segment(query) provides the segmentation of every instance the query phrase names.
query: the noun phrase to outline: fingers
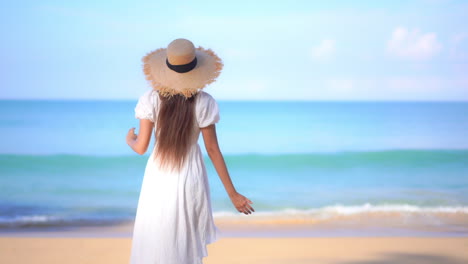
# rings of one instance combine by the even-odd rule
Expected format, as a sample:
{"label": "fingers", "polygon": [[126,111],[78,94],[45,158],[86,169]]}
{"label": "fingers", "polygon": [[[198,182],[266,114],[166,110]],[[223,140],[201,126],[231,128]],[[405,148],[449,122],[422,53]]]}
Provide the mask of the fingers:
{"label": "fingers", "polygon": [[128,134],[130,136],[136,136],[135,131],[135,129],[137,128],[133,127],[129,129]]}
{"label": "fingers", "polygon": [[251,212],[255,212],[255,210],[246,202],[241,206],[240,206],[237,208],[240,213],[243,213],[247,215],[253,213]]}
{"label": "fingers", "polygon": [[238,195],[233,201],[234,204],[239,213],[243,213],[247,215],[250,214],[255,211],[254,208],[249,204],[253,204],[253,202],[249,199],[244,196],[240,195]]}
{"label": "fingers", "polygon": [[239,210],[240,213],[243,213],[247,215],[253,213],[247,209],[243,208],[245,209]]}
{"label": "fingers", "polygon": [[237,208],[240,213],[242,213],[246,214],[246,215],[250,213],[248,209],[244,206],[241,206]]}

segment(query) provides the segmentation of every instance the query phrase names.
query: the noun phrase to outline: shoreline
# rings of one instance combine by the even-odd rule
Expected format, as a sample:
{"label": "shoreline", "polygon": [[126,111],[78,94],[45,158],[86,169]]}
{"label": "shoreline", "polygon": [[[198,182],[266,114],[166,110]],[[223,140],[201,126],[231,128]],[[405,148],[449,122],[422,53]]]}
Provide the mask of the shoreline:
{"label": "shoreline", "polygon": [[[309,238],[332,237],[439,237],[453,238],[460,237],[468,237],[468,231],[465,226],[448,226],[444,225],[436,226],[425,226],[418,223],[412,224],[398,223],[366,222],[360,221],[356,222],[350,221],[320,222],[295,221],[291,222],[283,221],[278,222],[272,221],[256,221],[223,219],[215,218],[215,224],[218,228],[220,238]],[[134,221],[128,221],[126,222],[108,225],[90,226],[48,227],[30,227],[22,228],[0,229],[0,237],[53,237],[76,238],[84,237],[97,238],[132,238]]]}
{"label": "shoreline", "polygon": [[[284,237],[351,236],[406,236],[440,236],[451,237],[468,236],[468,207],[464,206],[444,207],[421,207],[405,205],[388,205],[374,206],[370,204],[365,204],[361,206],[343,206],[339,205],[309,210],[299,210],[291,209],[280,212],[259,211],[249,215],[238,214],[231,212],[214,212],[213,217],[216,225],[230,237],[269,237],[273,236]],[[97,236],[122,237],[131,237],[133,222],[132,218],[91,221],[85,218],[79,219],[56,218],[46,216],[36,215],[29,217],[16,219],[0,223],[0,236],[5,235],[24,236],[28,233],[45,233],[56,233],[64,232],[74,236],[72,232],[82,232],[90,229]]]}

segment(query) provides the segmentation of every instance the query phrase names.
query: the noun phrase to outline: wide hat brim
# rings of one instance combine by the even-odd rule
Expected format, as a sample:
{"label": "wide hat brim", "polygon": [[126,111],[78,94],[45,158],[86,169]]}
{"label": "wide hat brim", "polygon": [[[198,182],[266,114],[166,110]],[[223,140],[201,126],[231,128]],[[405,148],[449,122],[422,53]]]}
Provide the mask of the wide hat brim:
{"label": "wide hat brim", "polygon": [[171,96],[176,94],[180,94],[188,98],[192,96],[209,84],[215,81],[219,75],[223,67],[223,64],[220,58],[210,49],[205,49],[201,47],[195,48],[195,55],[197,59],[197,65],[190,71],[183,73],[179,73],[170,69],[166,64],[167,52],[167,48],[161,48],[150,52],[142,58],[143,64],[143,70],[146,78],[150,83],[153,89],[157,90],[163,96]]}

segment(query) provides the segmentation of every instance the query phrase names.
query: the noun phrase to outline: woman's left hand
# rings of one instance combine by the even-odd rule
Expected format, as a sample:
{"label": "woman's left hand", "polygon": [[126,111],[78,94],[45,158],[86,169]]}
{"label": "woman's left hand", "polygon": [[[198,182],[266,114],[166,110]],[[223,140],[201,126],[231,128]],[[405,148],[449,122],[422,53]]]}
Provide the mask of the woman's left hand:
{"label": "woman's left hand", "polygon": [[135,134],[135,127],[134,127],[130,129],[129,130],[126,137],[126,141],[128,145],[132,144],[130,143],[136,140],[137,138],[137,134]]}

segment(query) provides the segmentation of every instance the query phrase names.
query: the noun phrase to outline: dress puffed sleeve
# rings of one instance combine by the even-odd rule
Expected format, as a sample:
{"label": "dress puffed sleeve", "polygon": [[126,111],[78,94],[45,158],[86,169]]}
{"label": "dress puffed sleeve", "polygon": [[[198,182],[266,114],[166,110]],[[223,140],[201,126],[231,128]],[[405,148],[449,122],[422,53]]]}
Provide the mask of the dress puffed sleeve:
{"label": "dress puffed sleeve", "polygon": [[219,112],[219,108],[217,103],[215,99],[209,94],[205,92],[200,91],[197,98],[196,107],[196,114],[198,125],[201,128],[217,123],[220,119]]}
{"label": "dress puffed sleeve", "polygon": [[154,105],[154,97],[153,90],[146,91],[139,99],[134,109],[135,113],[135,118],[140,119],[147,119],[153,122],[154,122],[154,115],[155,117],[154,110],[155,112]]}

